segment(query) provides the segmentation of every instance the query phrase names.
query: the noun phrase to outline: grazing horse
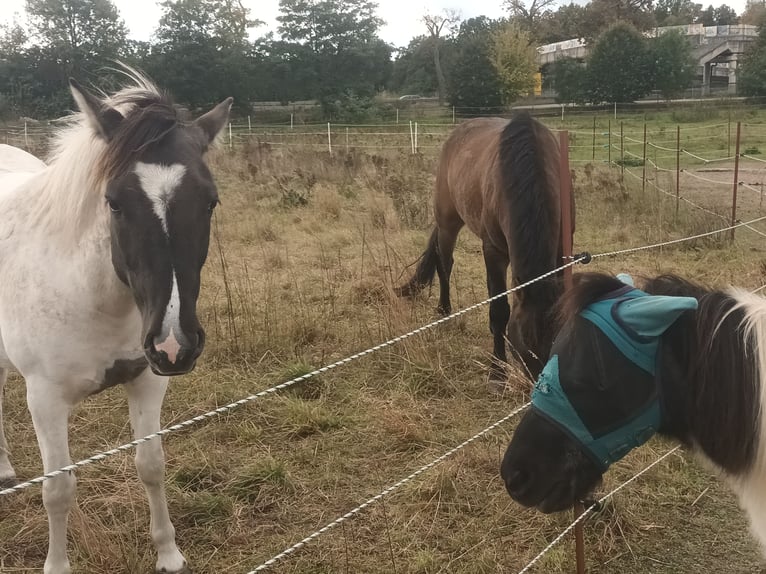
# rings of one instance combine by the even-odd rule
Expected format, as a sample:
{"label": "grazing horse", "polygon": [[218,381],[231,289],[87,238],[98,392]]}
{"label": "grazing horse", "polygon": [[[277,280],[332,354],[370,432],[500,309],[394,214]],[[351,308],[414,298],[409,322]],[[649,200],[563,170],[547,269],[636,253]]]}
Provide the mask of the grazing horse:
{"label": "grazing horse", "polygon": [[[131,424],[136,438],[160,429],[160,412],[169,376],[191,372],[204,347],[204,332],[196,316],[201,269],[207,257],[211,215],[219,197],[203,155],[228,120],[231,98],[192,122],[183,121],[181,113],[150,81],[129,70],[132,85],[102,100],[70,80],[72,93],[80,111],[56,136],[48,166],[17,148],[0,147],[0,380],[0,396],[9,369],[16,369],[26,380],[27,398],[46,473],[71,463],[67,434],[68,417],[73,407],[88,396],[119,384],[127,394]],[[148,496],[151,515],[151,535],[158,553],[157,572],[188,572],[185,559],[175,544],[175,530],[169,517],[163,481],[165,462],[159,437],[137,446],[135,464]],[[46,574],[70,573],[66,549],[67,519],[75,497],[75,476],[70,472],[44,482],[41,491],[49,522],[49,546],[44,568]],[[17,479],[9,458],[0,415],[0,482],[10,485]]]}
{"label": "grazing horse", "polygon": [[766,419],[762,412],[766,404],[766,299],[741,290],[712,291],[675,276],[662,276],[648,280],[641,291],[608,274],[583,274],[562,303],[562,327],[553,345],[550,358],[533,391],[532,406],[519,423],[502,462],[501,474],[510,496],[523,505],[535,507],[544,512],[562,511],[590,495],[609,466],[656,433],[676,439],[718,470],[738,496],[750,519],[753,534],[766,549]]}
{"label": "grazing horse", "polygon": [[[467,121],[455,128],[443,147],[437,171],[433,206],[436,224],[411,280],[397,290],[400,296],[413,296],[433,281],[434,275],[438,273],[440,289],[439,312],[446,315],[451,312],[449,281],[453,263],[453,252],[458,235],[464,224],[481,239],[489,295],[494,296],[507,290],[507,270],[510,262],[512,273],[512,286],[517,286],[562,265],[561,221],[559,191],[559,149],[557,140],[549,129],[526,113],[520,113],[509,121],[501,118],[484,118]],[[506,359],[506,325],[508,342],[534,379],[539,373],[548,354],[554,333],[550,314],[563,291],[563,279],[560,273],[516,292],[512,312],[506,295],[491,302],[489,311],[490,327],[494,341],[490,379],[502,381]]]}

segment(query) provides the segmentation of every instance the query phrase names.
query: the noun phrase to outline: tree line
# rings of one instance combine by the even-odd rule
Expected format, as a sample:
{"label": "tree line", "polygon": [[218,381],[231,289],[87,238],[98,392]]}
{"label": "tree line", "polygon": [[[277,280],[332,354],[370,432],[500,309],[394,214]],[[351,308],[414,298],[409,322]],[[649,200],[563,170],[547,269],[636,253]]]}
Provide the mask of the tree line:
{"label": "tree line", "polygon": [[[762,2],[754,2],[740,17],[726,5],[705,8],[689,0],[593,0],[583,5],[571,3],[554,8],[555,0],[505,0],[507,16],[496,21],[482,16],[463,21],[453,12],[422,15],[423,33],[401,48],[382,41],[376,3],[369,0],[279,0],[278,30],[258,35],[261,25],[238,0],[161,0],[162,15],[149,42],[132,40],[113,0],[26,0],[24,20],[0,27],[0,116],[55,117],[72,108],[66,82],[70,75],[108,89],[119,82],[119,74],[109,70],[117,59],[144,70],[174,94],[178,102],[199,109],[232,95],[243,113],[254,101],[318,101],[326,119],[358,119],[376,114],[375,96],[383,92],[438,96],[439,100],[461,108],[496,109],[532,91],[538,69],[535,48],[540,44],[580,37],[595,45],[587,62],[558,63],[549,75],[561,97],[573,101],[624,101],[656,89],[668,94],[677,92],[693,73],[685,37],[670,34],[649,42],[640,34],[654,26],[695,23],[710,25],[757,22],[766,10]],[[639,64],[616,68],[613,52],[639,54]]]}

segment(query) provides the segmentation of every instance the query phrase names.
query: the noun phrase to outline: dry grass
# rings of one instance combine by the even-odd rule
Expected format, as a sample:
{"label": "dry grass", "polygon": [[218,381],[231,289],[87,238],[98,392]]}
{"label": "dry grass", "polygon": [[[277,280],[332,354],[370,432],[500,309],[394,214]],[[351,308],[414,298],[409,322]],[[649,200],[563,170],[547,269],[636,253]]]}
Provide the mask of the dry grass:
{"label": "dry grass", "polygon": [[[434,158],[394,153],[329,156],[312,151],[272,149],[254,144],[232,153],[220,151],[213,159],[224,203],[217,215],[199,313],[209,333],[209,345],[196,372],[173,381],[164,410],[164,424],[179,421],[323,365],[433,319],[435,294],[407,303],[392,293],[423,249],[427,235]],[[168,495],[180,545],[197,572],[245,572],[498,419],[525,400],[530,386],[515,376],[506,395],[492,393],[486,383],[486,365],[491,347],[486,312],[477,312],[167,439]],[[390,497],[273,568],[273,572],[486,573],[518,571],[570,521],[570,515],[542,516],[513,504],[498,479],[499,462],[510,437],[512,423],[472,445]],[[620,495],[586,524],[587,554],[593,572],[757,572],[759,558],[743,518],[726,489],[684,455],[674,456]],[[78,572],[150,572],[154,563],[145,498],[128,455],[79,472],[78,509],[71,517],[71,561]],[[683,236],[721,223],[683,209],[677,220],[667,199],[620,183],[617,172],[591,166],[577,170],[578,226],[575,249],[596,252]],[[596,260],[590,267],[638,274],[674,271],[712,283],[754,287],[766,282],[762,242],[743,232],[734,246],[716,239],[615,259]],[[0,500],[0,572],[40,571],[48,532],[38,487]],[[74,415],[70,442],[75,460],[129,439],[125,402],[118,388],[86,402]],[[14,379],[7,388],[7,431],[19,477],[33,477],[41,471],[33,430],[25,408],[22,383]],[[479,242],[467,232],[459,239],[454,276],[454,307],[458,308],[486,298]],[[606,479],[605,490],[632,475],[670,447],[657,438],[616,466]],[[549,554],[535,572],[573,572],[572,543],[568,540]]]}

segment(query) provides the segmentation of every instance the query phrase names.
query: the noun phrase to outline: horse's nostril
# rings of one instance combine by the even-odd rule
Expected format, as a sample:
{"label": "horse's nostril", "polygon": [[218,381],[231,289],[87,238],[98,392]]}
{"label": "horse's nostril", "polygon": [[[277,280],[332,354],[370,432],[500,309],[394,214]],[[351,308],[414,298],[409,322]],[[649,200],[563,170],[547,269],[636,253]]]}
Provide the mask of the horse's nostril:
{"label": "horse's nostril", "polygon": [[512,471],[506,479],[506,486],[510,493],[518,493],[524,490],[527,485],[530,481],[530,474],[523,470],[517,469]]}

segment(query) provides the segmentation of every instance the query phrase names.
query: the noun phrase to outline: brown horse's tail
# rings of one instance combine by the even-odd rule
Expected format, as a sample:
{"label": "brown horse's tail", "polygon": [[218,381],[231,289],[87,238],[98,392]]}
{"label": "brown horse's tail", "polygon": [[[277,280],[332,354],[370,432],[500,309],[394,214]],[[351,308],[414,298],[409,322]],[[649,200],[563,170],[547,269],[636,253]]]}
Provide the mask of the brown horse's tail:
{"label": "brown horse's tail", "polygon": [[434,228],[429,240],[426,249],[419,259],[415,272],[411,279],[404,285],[396,289],[397,295],[401,297],[412,297],[418,294],[425,287],[431,285],[439,263],[438,232],[438,228]]}
{"label": "brown horse's tail", "polygon": [[[505,230],[508,244],[510,261],[515,285],[529,281],[561,265],[559,186],[559,149],[556,139],[550,131],[527,113],[520,113],[514,117],[504,129],[500,137],[499,153],[500,161],[500,184],[504,190],[509,217],[510,228]],[[519,298],[522,313],[527,319],[520,317],[519,325],[524,339],[529,348],[545,361],[554,335],[554,327],[550,318],[556,304],[563,293],[563,276],[560,272],[550,278],[536,283],[524,289]]]}

